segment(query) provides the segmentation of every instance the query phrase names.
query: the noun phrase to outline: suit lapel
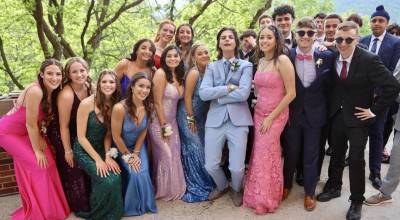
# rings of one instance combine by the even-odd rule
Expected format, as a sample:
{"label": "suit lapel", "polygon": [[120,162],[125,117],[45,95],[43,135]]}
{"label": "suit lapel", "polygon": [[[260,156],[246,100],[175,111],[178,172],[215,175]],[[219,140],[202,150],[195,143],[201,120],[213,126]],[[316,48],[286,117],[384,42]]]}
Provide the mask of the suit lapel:
{"label": "suit lapel", "polygon": [[350,80],[353,76],[354,74],[359,61],[359,54],[360,56],[359,50],[361,50],[357,47],[356,47],[350,64],[348,75],[346,79],[346,80]]}
{"label": "suit lapel", "polygon": [[231,64],[231,68],[230,66],[229,71],[227,77],[225,81],[226,84],[228,84],[228,83],[231,78],[233,74],[232,70],[231,69],[234,62],[238,62],[240,65],[240,63],[236,57]]}
{"label": "suit lapel", "polygon": [[218,62],[217,65],[218,70],[217,70],[220,75],[221,78],[224,83],[225,81],[225,76],[224,63],[222,57],[221,59],[216,62]]}

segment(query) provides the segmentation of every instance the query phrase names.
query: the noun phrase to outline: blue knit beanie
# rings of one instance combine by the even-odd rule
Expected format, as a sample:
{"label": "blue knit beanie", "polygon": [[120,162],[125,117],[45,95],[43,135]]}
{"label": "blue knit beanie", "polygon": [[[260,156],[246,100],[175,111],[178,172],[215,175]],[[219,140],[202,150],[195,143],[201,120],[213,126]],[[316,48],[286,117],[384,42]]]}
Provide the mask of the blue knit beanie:
{"label": "blue knit beanie", "polygon": [[376,11],[371,15],[371,19],[376,16],[381,16],[386,18],[388,22],[390,19],[390,17],[387,11],[386,12],[383,5],[380,5],[376,7]]}

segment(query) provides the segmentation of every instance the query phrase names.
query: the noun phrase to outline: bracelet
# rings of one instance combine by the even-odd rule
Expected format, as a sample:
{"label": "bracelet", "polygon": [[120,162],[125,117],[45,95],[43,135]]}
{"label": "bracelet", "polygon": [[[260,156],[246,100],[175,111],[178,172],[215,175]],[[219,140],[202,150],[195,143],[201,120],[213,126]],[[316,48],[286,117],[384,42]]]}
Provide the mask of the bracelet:
{"label": "bracelet", "polygon": [[72,154],[74,152],[71,150],[67,150],[69,151],[65,151],[65,154]]}
{"label": "bracelet", "polygon": [[195,124],[195,120],[194,116],[187,115],[186,118],[186,119],[189,125],[190,124]]}
{"label": "bracelet", "polygon": [[129,160],[133,158],[132,154],[130,153],[122,155],[121,159],[122,158],[126,163],[129,163]]}
{"label": "bracelet", "polygon": [[116,157],[117,159],[118,154],[118,150],[115,148],[111,148],[107,151],[106,156],[109,156],[115,159]]}
{"label": "bracelet", "polygon": [[172,127],[170,124],[166,123],[161,127],[162,136],[163,135],[165,137],[167,137],[171,135],[172,135],[173,132]]}
{"label": "bracelet", "polygon": [[134,150],[133,152],[136,154],[140,154],[140,150]]}

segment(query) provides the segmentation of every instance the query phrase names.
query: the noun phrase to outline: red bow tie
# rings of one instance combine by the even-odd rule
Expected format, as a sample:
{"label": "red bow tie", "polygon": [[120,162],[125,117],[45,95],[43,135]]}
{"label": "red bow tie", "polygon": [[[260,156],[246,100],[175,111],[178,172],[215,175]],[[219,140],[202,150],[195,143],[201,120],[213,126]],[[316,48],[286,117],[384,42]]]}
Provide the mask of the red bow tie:
{"label": "red bow tie", "polygon": [[312,59],[312,55],[307,55],[297,54],[296,58],[301,61],[308,60],[306,61],[311,61]]}

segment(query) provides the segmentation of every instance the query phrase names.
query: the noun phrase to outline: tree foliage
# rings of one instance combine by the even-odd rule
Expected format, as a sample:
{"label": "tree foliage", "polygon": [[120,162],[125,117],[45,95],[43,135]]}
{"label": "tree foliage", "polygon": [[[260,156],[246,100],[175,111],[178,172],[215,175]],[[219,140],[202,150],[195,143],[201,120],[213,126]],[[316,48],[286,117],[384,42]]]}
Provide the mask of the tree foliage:
{"label": "tree foliage", "polygon": [[296,10],[296,17],[311,16],[321,11],[329,13],[333,8],[333,0],[293,0],[289,1],[277,0],[254,0],[250,2],[246,0],[178,0],[163,4],[156,0],[48,0],[44,1],[36,0],[0,0],[0,8],[5,9],[0,16],[0,40],[4,55],[0,59],[0,92],[7,92],[18,88],[18,83],[25,85],[35,78],[40,62],[45,58],[54,57],[63,61],[67,58],[73,56],[82,56],[91,64],[91,74],[96,78],[98,72],[103,69],[113,69],[116,63],[130,53],[135,42],[142,38],[154,39],[158,23],[164,19],[171,19],[178,25],[184,23],[191,23],[195,31],[195,41],[204,43],[210,50],[214,58],[215,56],[216,33],[223,26],[233,26],[240,33],[250,27],[258,28],[255,22],[260,14],[266,12],[272,14],[272,8],[283,3],[292,4]]}

